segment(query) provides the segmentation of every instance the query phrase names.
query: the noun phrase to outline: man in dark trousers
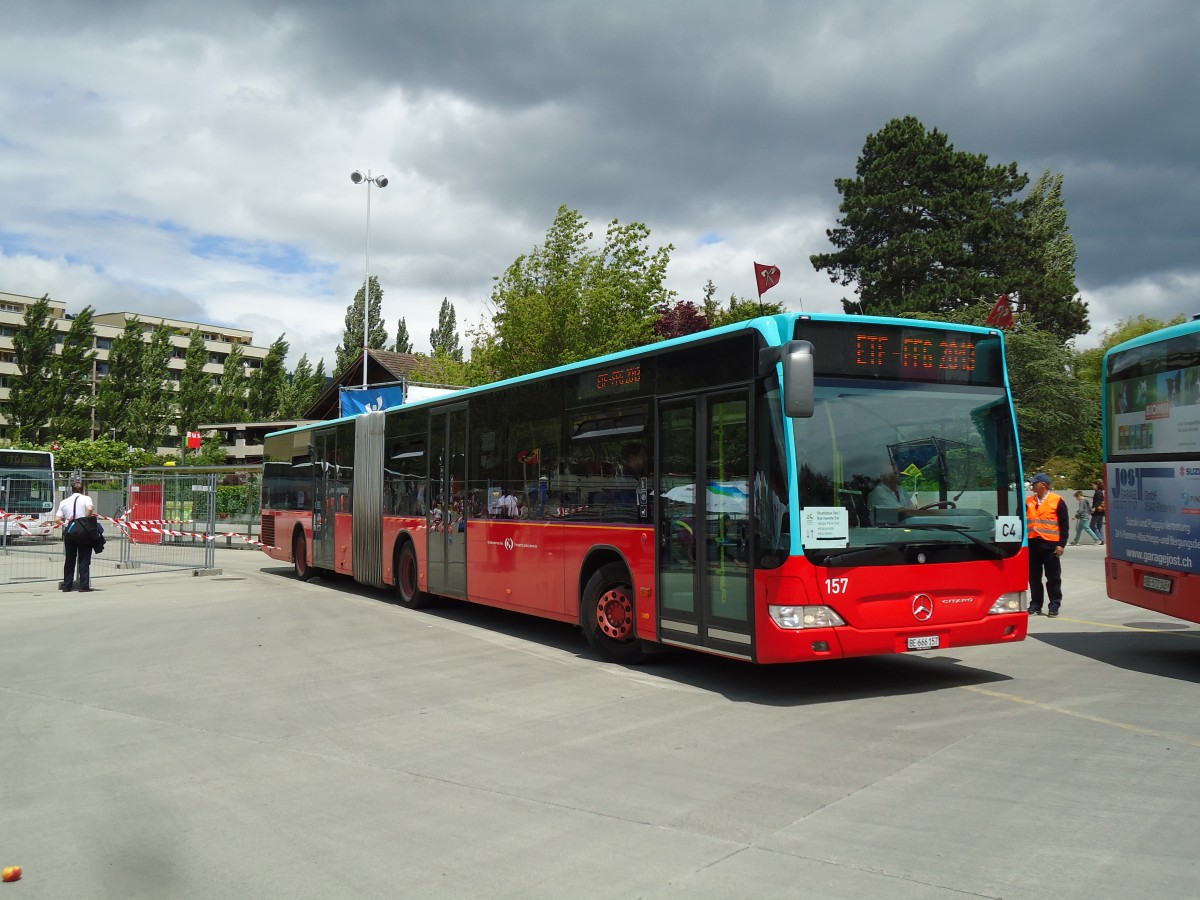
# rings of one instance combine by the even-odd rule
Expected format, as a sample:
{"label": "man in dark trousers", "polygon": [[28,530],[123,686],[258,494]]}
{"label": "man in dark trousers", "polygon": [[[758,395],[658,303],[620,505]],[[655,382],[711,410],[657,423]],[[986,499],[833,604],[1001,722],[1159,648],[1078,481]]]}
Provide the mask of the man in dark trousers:
{"label": "man in dark trousers", "polygon": [[93,546],[90,531],[83,531],[85,524],[74,520],[95,516],[95,508],[92,499],[84,492],[81,480],[77,478],[72,481],[72,494],[60,503],[57,515],[58,522],[63,526],[65,555],[64,577],[59,589],[63,591],[71,591],[77,566],[78,567],[79,591],[90,592],[90,565]]}
{"label": "man in dark trousers", "polygon": [[1057,617],[1062,600],[1061,558],[1070,535],[1070,518],[1066,504],[1058,495],[1050,491],[1051,479],[1046,473],[1038,473],[1031,480],[1033,494],[1026,500],[1026,514],[1028,537],[1030,595],[1029,615],[1041,615],[1044,596],[1042,578],[1045,577],[1045,592],[1049,599],[1048,616]]}

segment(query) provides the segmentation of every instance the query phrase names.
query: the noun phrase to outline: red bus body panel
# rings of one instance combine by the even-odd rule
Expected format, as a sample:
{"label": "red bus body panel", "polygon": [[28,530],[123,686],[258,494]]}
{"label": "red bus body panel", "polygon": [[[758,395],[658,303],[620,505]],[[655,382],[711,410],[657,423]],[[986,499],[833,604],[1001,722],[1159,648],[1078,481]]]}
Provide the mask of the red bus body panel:
{"label": "red bus body panel", "polygon": [[[907,652],[909,637],[938,636],[938,650],[979,644],[1019,642],[1027,636],[1027,613],[987,614],[1000,593],[1025,591],[1029,577],[1025,550],[1008,559],[939,565],[828,568],[815,566],[799,556],[776,568],[754,573],[754,620],[755,660],[760,663],[783,663]],[[580,575],[590,554],[600,551],[619,555],[632,573],[638,637],[657,641],[654,528],[641,525],[595,525],[477,519],[468,523],[468,601],[569,622],[579,621]],[[412,540],[417,556],[422,590],[428,586],[425,518],[421,517],[386,517],[384,521],[384,580],[393,585],[396,540]],[[781,629],[769,615],[768,606],[828,605],[848,623],[835,629]],[[272,558],[290,562],[294,528],[303,527],[311,562],[311,525],[308,513],[264,511],[264,521],[272,516],[277,546],[263,547]],[[336,571],[352,576],[350,515],[335,514]],[[926,620],[919,620],[913,606],[919,596],[933,609]],[[1180,616],[1165,603],[1145,603],[1145,607]]]}
{"label": "red bus body panel", "polygon": [[[1001,593],[1025,590],[1029,579],[1025,550],[1008,559],[940,565],[829,568],[812,566],[804,558],[794,558],[778,569],[756,571],[757,662],[774,663],[907,652],[908,637],[938,636],[938,649],[979,644],[1023,641],[1029,628],[1027,612],[991,615],[987,612]],[[768,605],[828,605],[848,623],[843,627],[823,629],[783,629],[768,614]],[[914,600],[927,597],[933,613],[923,622],[914,614]],[[841,594],[830,592],[828,581],[846,578]],[[823,641],[829,649],[814,648]]]}
{"label": "red bus body panel", "polygon": [[[1194,599],[1200,594],[1200,576],[1118,560],[1109,557],[1105,559],[1107,595],[1112,599],[1186,621],[1200,622],[1200,608]],[[1169,581],[1171,588],[1170,594],[1144,587],[1146,575]]]}

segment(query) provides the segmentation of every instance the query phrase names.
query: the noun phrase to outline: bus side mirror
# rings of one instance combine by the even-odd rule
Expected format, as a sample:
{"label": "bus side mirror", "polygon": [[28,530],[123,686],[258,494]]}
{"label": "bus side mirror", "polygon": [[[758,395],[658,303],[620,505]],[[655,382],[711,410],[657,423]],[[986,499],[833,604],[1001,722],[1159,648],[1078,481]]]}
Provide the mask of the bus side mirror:
{"label": "bus side mirror", "polygon": [[808,418],[814,414],[814,369],[813,346],[809,341],[793,340],[784,345],[782,357],[783,371],[783,398],[785,415],[791,418]]}

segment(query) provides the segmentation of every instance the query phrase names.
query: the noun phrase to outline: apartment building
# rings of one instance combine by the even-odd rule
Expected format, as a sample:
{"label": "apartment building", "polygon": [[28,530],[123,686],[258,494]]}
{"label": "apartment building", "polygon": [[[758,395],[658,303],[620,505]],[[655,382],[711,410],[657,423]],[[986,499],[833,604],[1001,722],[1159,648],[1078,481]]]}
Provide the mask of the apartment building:
{"label": "apartment building", "polygon": [[[245,372],[247,376],[261,366],[269,348],[254,346],[252,332],[232,328],[129,312],[94,313],[96,359],[93,365],[92,390],[108,372],[108,354],[114,340],[123,333],[127,321],[133,320],[143,324],[144,339],[148,342],[158,325],[164,323],[172,329],[171,340],[174,350],[169,366],[173,388],[178,390],[180,376],[185,367],[185,358],[192,331],[198,328],[203,335],[209,358],[203,370],[212,377],[215,386],[222,376],[226,358],[235,345],[240,346],[245,358]],[[0,438],[7,437],[9,420],[6,414],[9,400],[11,379],[18,373],[12,339],[23,324],[26,309],[39,298],[0,292]],[[62,301],[50,300],[49,305],[60,348],[63,337],[70,328],[73,316]]]}

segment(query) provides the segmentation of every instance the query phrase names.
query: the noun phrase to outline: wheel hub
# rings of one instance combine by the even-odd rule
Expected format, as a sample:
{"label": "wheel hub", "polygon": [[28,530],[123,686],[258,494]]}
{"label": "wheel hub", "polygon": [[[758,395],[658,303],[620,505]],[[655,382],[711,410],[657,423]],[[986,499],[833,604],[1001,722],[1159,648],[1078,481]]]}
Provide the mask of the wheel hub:
{"label": "wheel hub", "polygon": [[623,591],[614,588],[601,596],[597,604],[597,623],[600,630],[611,639],[620,641],[627,640],[632,636],[634,629],[633,605],[628,595]]}

